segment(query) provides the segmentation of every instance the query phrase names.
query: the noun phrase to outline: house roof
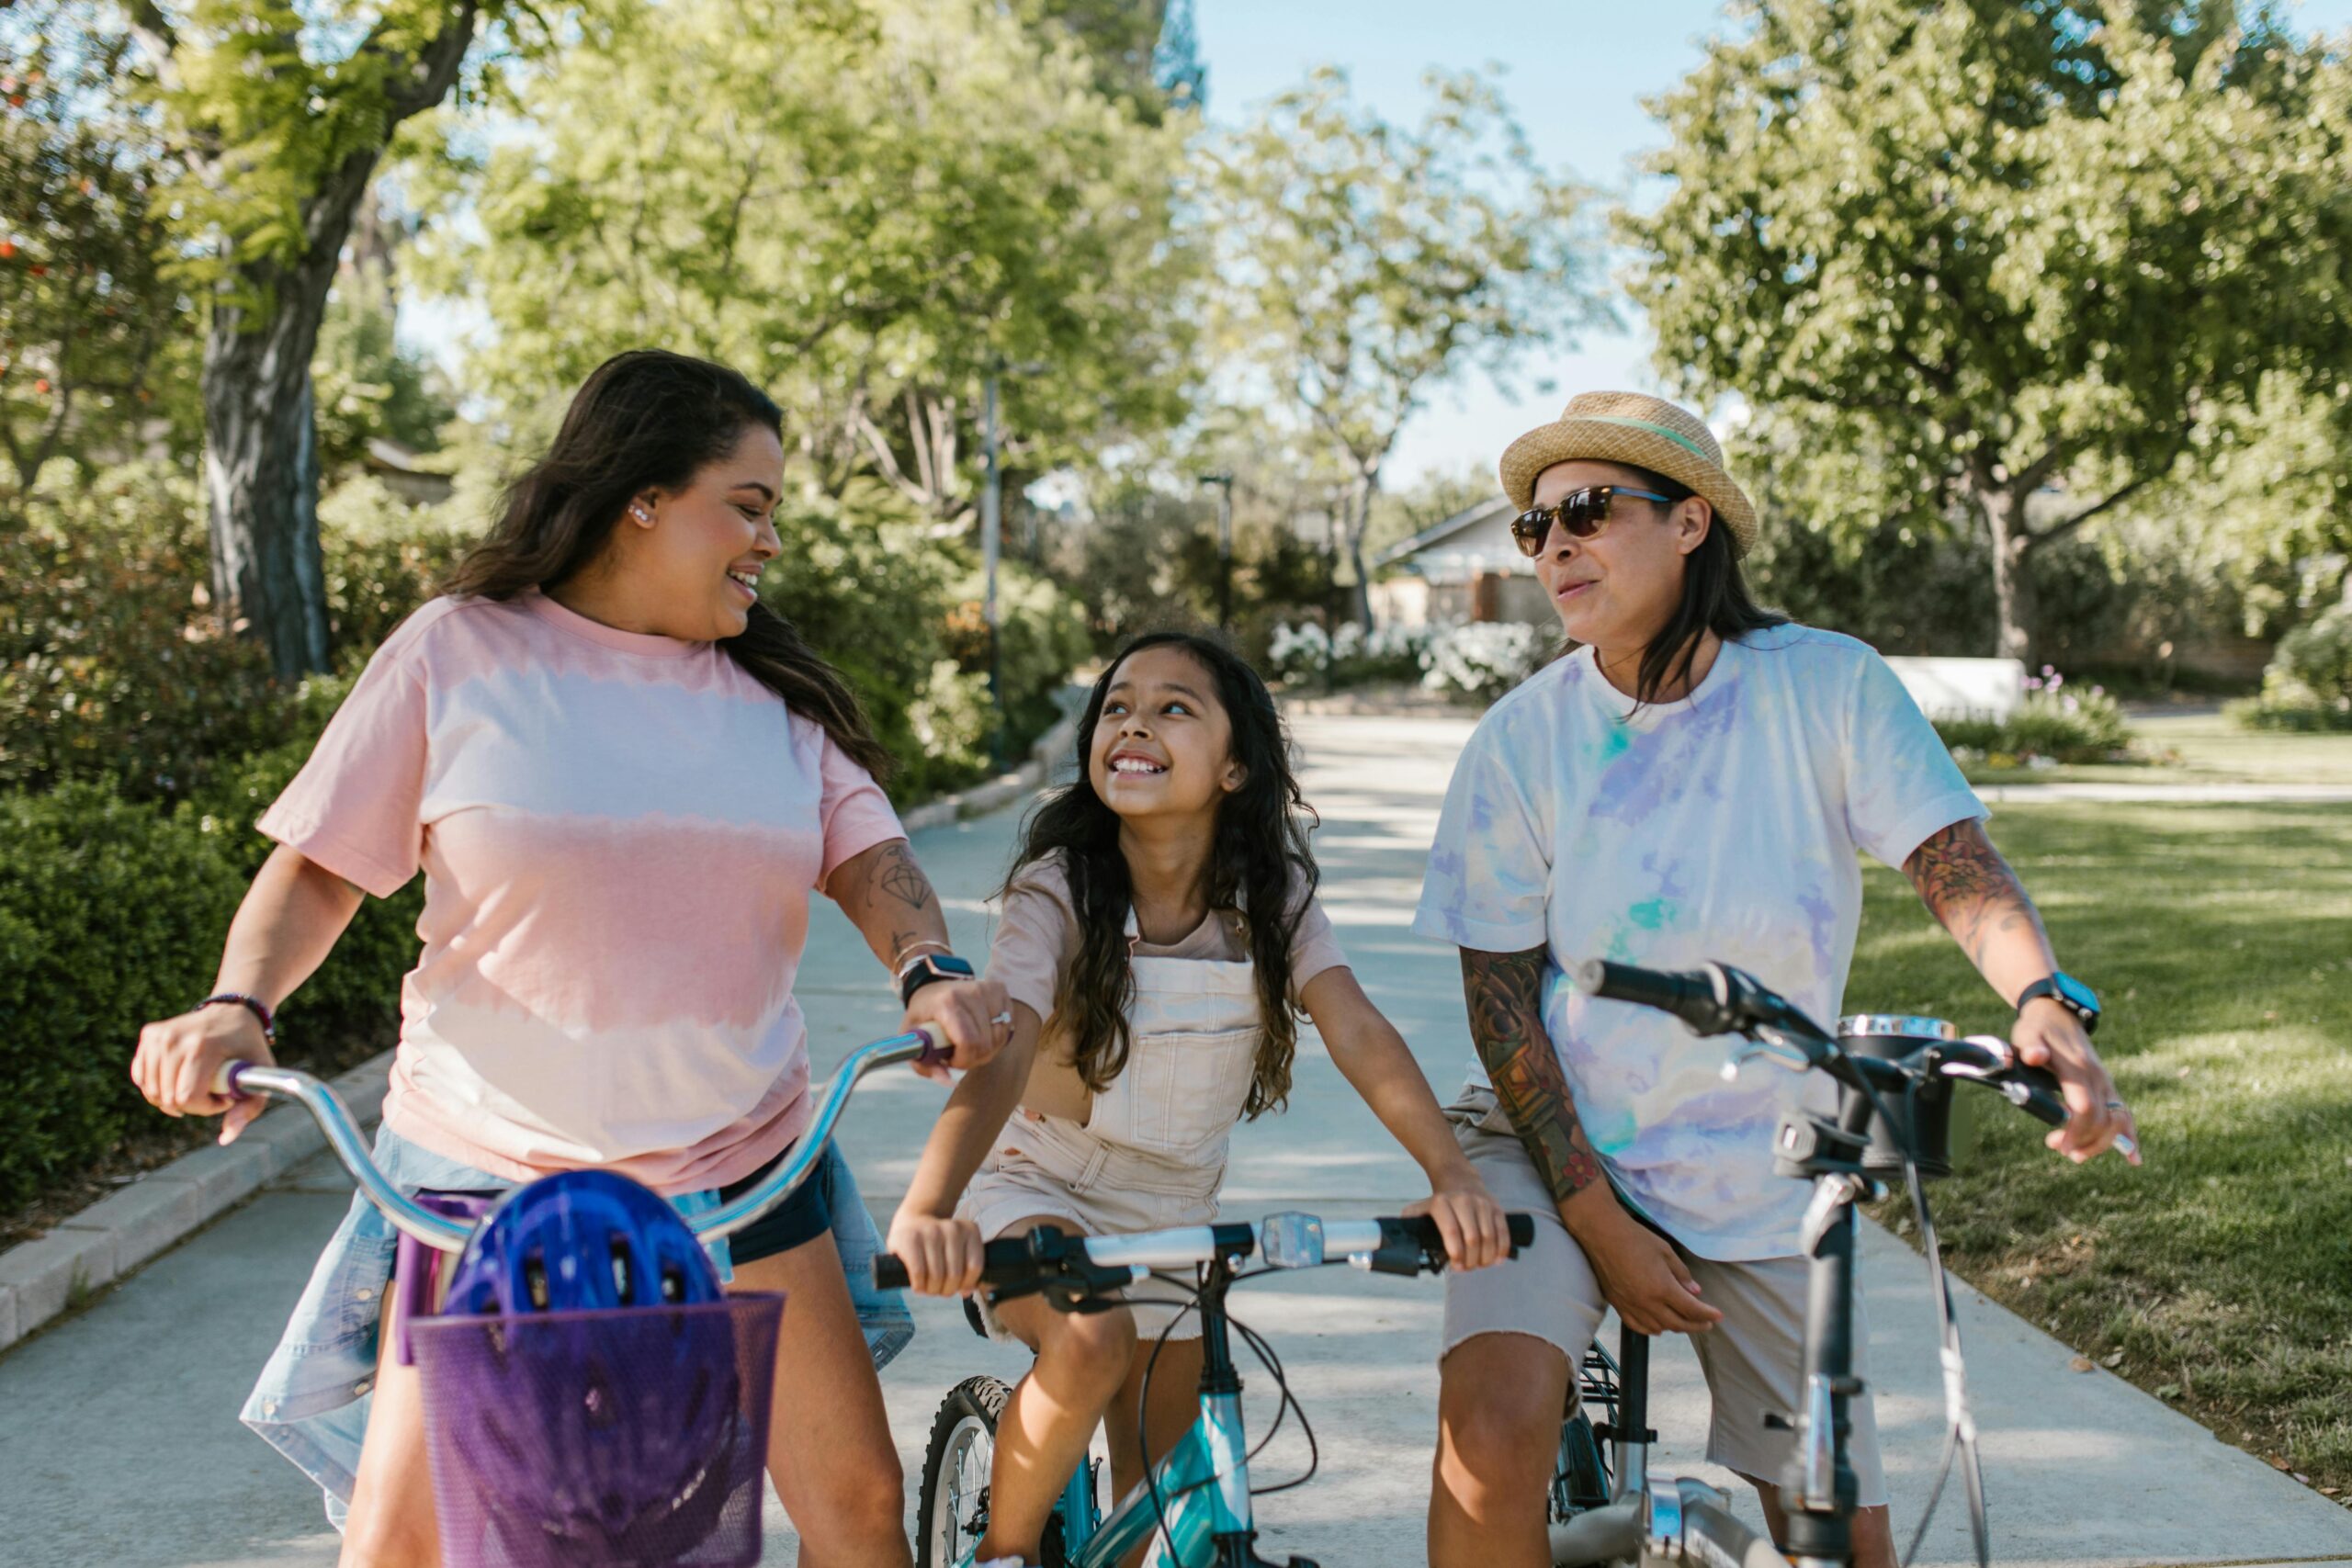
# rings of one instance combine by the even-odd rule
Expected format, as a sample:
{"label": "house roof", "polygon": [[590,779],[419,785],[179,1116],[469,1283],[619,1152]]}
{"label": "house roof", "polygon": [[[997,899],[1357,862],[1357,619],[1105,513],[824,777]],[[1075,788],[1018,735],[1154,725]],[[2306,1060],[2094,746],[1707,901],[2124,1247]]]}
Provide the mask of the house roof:
{"label": "house roof", "polygon": [[1478,525],[1507,514],[1512,510],[1509,497],[1498,496],[1488,501],[1462,511],[1381,552],[1373,564],[1376,567],[1398,563]]}

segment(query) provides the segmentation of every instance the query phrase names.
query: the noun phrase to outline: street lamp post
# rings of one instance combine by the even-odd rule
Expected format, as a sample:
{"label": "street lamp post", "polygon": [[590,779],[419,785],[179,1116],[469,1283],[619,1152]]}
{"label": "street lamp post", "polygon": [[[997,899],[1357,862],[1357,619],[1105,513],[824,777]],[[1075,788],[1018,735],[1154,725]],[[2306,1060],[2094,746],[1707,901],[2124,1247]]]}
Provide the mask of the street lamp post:
{"label": "street lamp post", "polygon": [[1007,727],[1006,706],[1001,682],[1001,613],[998,581],[1001,547],[1000,448],[998,414],[1000,374],[1009,370],[1017,375],[1038,375],[1046,367],[1040,364],[1009,362],[1001,355],[991,355],[985,382],[983,432],[985,475],[981,503],[985,583],[983,609],[989,646],[988,681],[992,714],[990,757],[993,769],[1001,773],[1004,766]]}
{"label": "street lamp post", "polygon": [[998,371],[993,366],[985,382],[983,428],[985,475],[982,497],[982,548],[984,559],[984,615],[988,642],[988,683],[991,705],[990,755],[992,772],[1001,773],[1004,765],[1005,706],[1001,682],[998,572],[1001,549],[1001,487],[999,463],[998,407]]}
{"label": "street lamp post", "polygon": [[1202,475],[1198,482],[1204,487],[1216,487],[1219,490],[1218,522],[1219,577],[1218,585],[1218,625],[1221,632],[1230,633],[1232,561],[1231,509],[1234,477],[1229,471]]}

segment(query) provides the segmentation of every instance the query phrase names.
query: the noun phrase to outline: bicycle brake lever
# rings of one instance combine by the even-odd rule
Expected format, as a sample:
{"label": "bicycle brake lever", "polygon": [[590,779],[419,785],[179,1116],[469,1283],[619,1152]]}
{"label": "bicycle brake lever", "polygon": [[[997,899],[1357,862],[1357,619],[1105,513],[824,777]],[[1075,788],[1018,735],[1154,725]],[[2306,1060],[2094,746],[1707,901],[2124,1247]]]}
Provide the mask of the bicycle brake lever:
{"label": "bicycle brake lever", "polygon": [[1758,1025],[1753,1033],[1743,1036],[1732,1046],[1721,1076],[1724,1081],[1733,1081],[1747,1061],[1761,1059],[1787,1070],[1802,1073],[1811,1069],[1811,1057],[1783,1032],[1770,1025]]}

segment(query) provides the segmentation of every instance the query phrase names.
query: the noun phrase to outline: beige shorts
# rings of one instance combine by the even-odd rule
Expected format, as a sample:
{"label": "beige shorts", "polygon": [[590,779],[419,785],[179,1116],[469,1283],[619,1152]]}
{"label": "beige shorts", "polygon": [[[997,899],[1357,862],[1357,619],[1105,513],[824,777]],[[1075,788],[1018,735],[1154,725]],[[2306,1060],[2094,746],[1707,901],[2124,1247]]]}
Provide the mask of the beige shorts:
{"label": "beige shorts", "polygon": [[[1447,1274],[1442,1356],[1475,1336],[1501,1333],[1526,1335],[1551,1343],[1577,1366],[1602,1321],[1604,1300],[1589,1263],[1568,1235],[1538,1172],[1490,1089],[1473,1087],[1447,1109],[1458,1141],[1495,1198],[1506,1211],[1525,1211],[1535,1216],[1535,1243],[1514,1259],[1472,1272]],[[1744,1476],[1773,1482],[1793,1455],[1793,1434],[1766,1427],[1765,1413],[1793,1414],[1800,1404],[1808,1263],[1801,1256],[1736,1263],[1707,1260],[1677,1247],[1708,1303],[1724,1314],[1712,1331],[1690,1336],[1713,1405],[1706,1458]],[[1851,1402],[1849,1451],[1863,1507],[1883,1505],[1888,1498],[1871,1397],[1867,1393]],[[1867,1378],[1868,1322],[1859,1295],[1854,1313],[1855,1373]]]}
{"label": "beige shorts", "polygon": [[[1066,1221],[1070,1230],[1091,1235],[1119,1235],[1215,1222],[1224,1168],[1221,1160],[1214,1169],[1187,1169],[1097,1139],[1072,1121],[1016,1111],[987,1161],[967,1185],[956,1213],[976,1223],[984,1240],[997,1239],[1025,1220],[1047,1216]],[[1197,1314],[1182,1310],[1189,1299],[1176,1284],[1151,1280],[1125,1292],[1140,1341],[1148,1346],[1165,1330],[1170,1339],[1196,1338],[1202,1333]],[[1015,1342],[984,1298],[978,1305],[983,1325],[992,1340]]]}

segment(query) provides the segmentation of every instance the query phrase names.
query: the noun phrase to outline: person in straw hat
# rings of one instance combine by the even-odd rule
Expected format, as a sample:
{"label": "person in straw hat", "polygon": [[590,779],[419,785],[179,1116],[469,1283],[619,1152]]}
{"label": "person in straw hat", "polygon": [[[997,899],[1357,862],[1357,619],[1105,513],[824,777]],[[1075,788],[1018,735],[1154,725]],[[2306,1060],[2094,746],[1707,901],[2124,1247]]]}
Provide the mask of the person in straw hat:
{"label": "person in straw hat", "polygon": [[[1807,1188],[1773,1173],[1771,1142],[1782,1113],[1832,1091],[1820,1076],[1749,1071],[1725,1083],[1724,1042],[1696,1040],[1664,1013],[1578,994],[1564,974],[1590,956],[1668,969],[1717,959],[1747,970],[1818,1020],[1837,1017],[1860,917],[1860,849],[1904,871],[1988,981],[2018,1010],[2011,1038],[2025,1058],[2058,1072],[2074,1116],[2050,1146],[2084,1161],[2132,1132],[2132,1122],[2090,1043],[2097,996],[2061,972],[2032,903],[1983,831],[1984,808],[1891,669],[1864,643],[1759,609],[1741,573],[1760,523],[1704,423],[1674,404],[1634,393],[1593,392],[1510,444],[1500,460],[1500,484],[1521,513],[1511,526],[1575,647],[1489,710],[1457,762],[1430,858],[1414,930],[1459,947],[1477,1063],[1451,1115],[1465,1150],[1503,1207],[1539,1214],[1538,1240],[1517,1259],[1448,1279],[1429,1556],[1435,1568],[1546,1564],[1545,1494],[1571,1374],[1608,1304],[1638,1331],[1690,1335],[1715,1403],[1708,1456],[1756,1483],[1777,1536],[1786,1536],[1775,1490],[1793,1440],[1762,1417],[1797,1411],[1806,1284],[1799,1232]],[[1852,1401],[1851,1456],[1864,1511],[1853,1527],[1858,1563],[1894,1562],[1874,1424],[1867,1396]]]}

